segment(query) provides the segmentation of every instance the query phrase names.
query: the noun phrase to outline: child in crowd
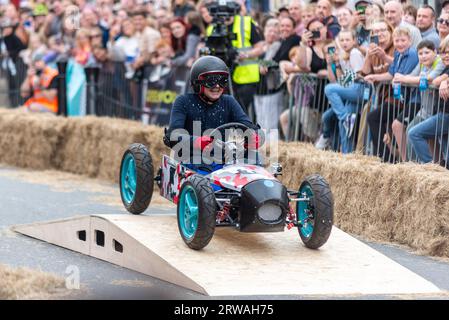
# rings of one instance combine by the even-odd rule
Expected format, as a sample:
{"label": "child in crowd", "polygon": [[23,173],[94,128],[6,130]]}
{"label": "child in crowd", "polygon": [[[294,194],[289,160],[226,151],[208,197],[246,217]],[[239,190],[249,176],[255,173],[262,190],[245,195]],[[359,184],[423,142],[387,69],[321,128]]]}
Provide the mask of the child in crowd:
{"label": "child in crowd", "polygon": [[[439,155],[433,158],[432,153],[436,148],[429,149],[428,140],[437,137],[439,144],[439,148],[443,156],[447,166],[449,160],[448,155],[448,144],[449,114],[449,37],[445,37],[440,46],[440,55],[445,68],[438,77],[433,80],[432,84],[439,89],[439,95],[440,99],[433,99],[433,115],[409,129],[407,136],[409,144],[416,154],[417,159],[420,163],[439,162]],[[423,104],[423,109],[428,107]]]}
{"label": "child in crowd", "polygon": [[[379,74],[374,74],[366,76],[364,80],[368,82],[391,81],[397,73],[404,75],[410,74],[419,62],[417,50],[411,46],[412,44],[411,31],[406,27],[397,27],[393,33],[393,43],[395,50],[394,59],[387,72]],[[380,156],[386,162],[391,161],[389,150],[384,143],[383,139],[390,125],[397,116],[404,108],[403,102],[399,100],[386,99],[381,106],[369,113],[367,119],[369,128],[371,132],[374,150],[374,153]],[[398,95],[405,97],[405,91],[402,87]],[[389,95],[392,99],[394,95]]]}
{"label": "child in crowd", "polygon": [[[393,77],[393,82],[404,84],[425,86],[426,83],[430,84],[436,77],[440,75],[444,68],[444,65],[437,53],[434,42],[428,40],[422,40],[417,48],[418,52],[419,63],[409,75],[403,75],[398,73]],[[408,126],[413,126],[414,115],[419,108],[419,106],[412,104],[408,104],[405,109],[398,116],[393,122],[392,127],[393,134],[396,139],[399,151],[402,161],[406,161],[406,141],[405,128]],[[427,97],[427,99],[421,99],[423,103],[420,112],[420,117],[428,117],[428,106],[431,102],[423,100],[433,99],[428,95],[429,91],[423,88],[420,89],[424,89],[423,98]],[[430,109],[434,108],[431,104]],[[421,78],[423,77],[427,78],[424,80]]]}
{"label": "child in crowd", "polygon": [[340,48],[336,53],[332,53],[337,49],[333,46],[327,46],[327,64],[329,79],[332,83],[325,86],[325,93],[330,103],[331,108],[323,114],[322,123],[322,133],[316,144],[316,148],[323,149],[328,145],[332,129],[329,124],[330,112],[334,113],[338,120],[341,149],[342,153],[348,153],[352,151],[353,146],[350,138],[354,127],[355,119],[355,114],[357,106],[362,101],[363,93],[363,85],[354,82],[356,75],[361,71],[364,64],[364,57],[360,51],[356,46],[356,38],[354,32],[342,30],[338,36],[338,43]]}

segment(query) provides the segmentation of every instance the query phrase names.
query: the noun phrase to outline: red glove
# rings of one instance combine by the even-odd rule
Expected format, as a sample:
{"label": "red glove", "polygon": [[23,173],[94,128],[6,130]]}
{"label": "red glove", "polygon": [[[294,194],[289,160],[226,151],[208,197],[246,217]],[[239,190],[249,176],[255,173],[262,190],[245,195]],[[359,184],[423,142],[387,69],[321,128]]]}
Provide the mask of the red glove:
{"label": "red glove", "polygon": [[213,142],[213,138],[209,136],[202,136],[196,138],[193,143],[194,148],[199,149],[203,151],[209,144]]}
{"label": "red glove", "polygon": [[246,146],[246,148],[255,150],[259,149],[260,145],[260,140],[261,140],[259,135],[257,134],[252,134],[248,139],[248,143]]}

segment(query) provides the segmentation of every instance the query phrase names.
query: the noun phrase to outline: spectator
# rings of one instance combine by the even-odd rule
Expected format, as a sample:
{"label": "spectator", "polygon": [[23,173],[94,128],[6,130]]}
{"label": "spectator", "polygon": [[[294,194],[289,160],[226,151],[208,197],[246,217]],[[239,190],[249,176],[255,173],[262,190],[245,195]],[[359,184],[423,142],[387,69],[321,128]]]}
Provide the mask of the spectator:
{"label": "spectator", "polygon": [[445,39],[448,34],[449,36],[449,11],[447,12],[442,12],[440,16],[437,20],[437,30],[439,35],[440,43]]}
{"label": "spectator", "polygon": [[337,19],[342,31],[345,30],[345,31],[354,29],[353,28],[353,21],[354,23],[353,13],[350,9],[346,7],[341,7],[343,8],[339,8],[336,12]]}
{"label": "spectator", "polygon": [[378,21],[384,19],[384,11],[383,6],[377,3],[374,2],[366,8],[366,13],[365,11],[366,19],[366,23],[367,29],[371,30],[373,24]]}
{"label": "spectator", "polygon": [[420,163],[428,163],[438,161],[439,156],[435,159],[432,155],[428,141],[430,139],[437,137],[441,152],[442,152],[446,165],[449,163],[449,158],[447,152],[448,148],[447,139],[449,124],[449,110],[448,106],[449,88],[448,80],[449,78],[449,38],[445,38],[441,43],[440,52],[445,67],[440,76],[435,79],[432,84],[439,88],[439,97],[443,100],[436,99],[434,109],[434,114],[427,119],[411,128],[407,135],[409,143],[416,154],[417,158]]}
{"label": "spectator", "polygon": [[[385,20],[380,20],[372,25],[372,39],[378,38],[378,44],[371,42],[368,48],[365,59],[365,63],[362,69],[362,75],[365,76],[372,74],[382,74],[388,72],[389,68],[393,61],[394,50],[393,43],[393,27]],[[363,151],[365,146],[367,129],[367,115],[369,110],[373,108],[371,99],[363,108],[359,123],[359,133],[357,143],[357,151]],[[384,96],[378,97],[378,101],[387,100],[390,95],[388,91],[383,90],[379,93]],[[372,94],[376,94],[373,91]]]}
{"label": "spectator", "polygon": [[47,66],[43,60],[43,53],[39,53],[33,56],[33,61],[27,72],[27,76],[20,89],[22,97],[29,97],[26,101],[24,105],[27,111],[38,112],[48,112],[56,114],[58,110],[57,91],[57,71]]}
{"label": "spectator", "polygon": [[[346,79],[348,74],[353,73],[354,75],[362,71],[364,63],[364,56],[357,48],[355,34],[350,31],[343,31],[339,33],[338,40],[342,49],[335,52],[337,53],[327,55],[327,62],[329,78],[332,83],[325,86],[325,93],[330,103],[332,112],[337,116],[340,136],[341,150],[344,154],[351,152],[353,147],[350,139],[355,121],[354,113],[356,112],[357,104],[360,101],[363,94],[363,85],[356,83],[346,83],[342,78]],[[325,139],[332,133],[328,131],[329,125],[323,122],[323,132],[316,144],[317,148],[324,149],[329,141]],[[336,62],[336,73],[331,67],[332,62]],[[329,119],[325,116],[324,120]]]}
{"label": "spectator", "polygon": [[62,2],[58,0],[54,1],[53,1],[50,8],[50,12],[48,20],[49,22],[46,26],[46,28],[45,33],[47,37],[58,35],[61,31],[62,29],[62,25],[64,14],[64,8]]}
{"label": "spectator", "polygon": [[53,36],[48,39],[48,50],[44,57],[44,60],[48,66],[52,68],[57,69],[57,67],[56,63],[58,59],[61,55],[65,54],[65,47],[61,39],[56,36]]}
{"label": "spectator", "polygon": [[[296,61],[301,71],[305,73],[318,73],[327,75],[326,71],[327,65],[324,54],[324,46],[326,39],[326,28],[324,28],[324,24],[317,18],[309,22],[307,26],[306,31],[303,36],[300,43],[299,54],[297,55],[301,58]],[[313,38],[313,31],[320,31],[320,38]]]}
{"label": "spectator", "polygon": [[[281,44],[279,40],[280,38],[280,29],[279,20],[275,18],[271,18],[266,21],[264,31],[264,39],[262,49],[263,47],[263,54],[261,58],[266,61],[273,60],[274,55],[277,53]],[[268,70],[266,67],[261,66],[261,74],[266,74]]]}
{"label": "spectator", "polygon": [[417,16],[416,25],[420,31],[423,39],[433,41],[435,48],[439,48],[440,39],[438,34],[434,26],[435,16],[435,11],[430,5],[424,5],[419,8],[417,12]]}
{"label": "spectator", "polygon": [[[419,85],[423,73],[425,73],[428,83],[432,83],[435,78],[440,75],[444,69],[444,65],[441,60],[441,59],[437,54],[436,48],[433,42],[429,40],[423,40],[418,46],[417,50],[418,50],[419,63],[409,75],[396,74],[392,82],[411,85]],[[393,122],[392,126],[392,130],[397,142],[399,151],[402,161],[407,161],[406,152],[406,141],[405,130],[414,119],[417,110],[413,110],[412,106],[409,104],[408,108],[404,108],[404,109]],[[429,102],[426,100],[425,104]]]}
{"label": "spectator", "polygon": [[[291,74],[300,72],[301,71],[299,67],[296,62],[300,57],[299,54],[299,46],[295,46],[290,50],[289,55],[289,61],[285,60],[280,62],[280,66],[279,66],[281,73],[282,78],[283,80],[288,82],[288,78],[289,79]],[[291,92],[291,90],[288,91]]]}
{"label": "spectator", "polygon": [[359,48],[364,55],[370,42],[370,33],[369,27],[367,24],[366,11],[368,7],[372,4],[371,0],[360,0],[355,3],[354,21],[357,22],[356,27],[356,37]]}
{"label": "spectator", "polygon": [[441,9],[442,7],[442,12],[449,12],[449,1],[445,0],[443,2],[442,0]]}
{"label": "spectator", "polygon": [[316,4],[314,3],[310,3],[303,8],[302,13],[302,23],[306,26],[314,19],[316,18]]}
{"label": "spectator", "polygon": [[336,17],[332,15],[331,10],[331,4],[329,0],[319,0],[317,4],[316,11],[316,16],[322,20],[324,24],[327,28],[327,38],[332,39],[336,37],[340,31],[341,28]]}
{"label": "spectator", "polygon": [[284,6],[280,8],[279,9],[277,14],[277,18],[282,18],[290,16],[289,9],[287,7]]}
{"label": "spectator", "polygon": [[35,33],[34,33],[30,35],[29,40],[29,44],[27,48],[21,51],[20,51],[19,55],[22,59],[25,64],[27,65],[31,65],[33,55],[37,53],[45,54],[47,50],[47,47],[39,34]]}
{"label": "spectator", "polygon": [[156,50],[155,54],[151,59],[151,64],[154,65],[163,65],[170,66],[171,62],[172,57],[173,59],[174,53],[172,47],[170,43],[164,40],[160,40],[155,46]]}
{"label": "spectator", "polygon": [[[326,63],[323,50],[327,35],[326,34],[326,29],[321,21],[317,18],[310,21],[306,28],[306,30],[303,34],[298,51],[296,62],[301,72],[317,74],[321,76],[327,76]],[[288,135],[289,110],[286,110],[281,114],[280,119],[281,129],[285,137]],[[318,32],[320,33],[320,38],[313,38],[312,32]],[[312,132],[303,127],[303,131],[309,131],[309,136],[313,136]],[[322,92],[316,92],[316,96],[324,94]],[[313,126],[312,124],[308,123],[307,125]],[[309,119],[311,117],[305,117]]]}
{"label": "spectator", "polygon": [[187,0],[173,0],[172,3],[172,10],[174,14],[175,17],[184,17],[189,11],[193,11],[195,10],[193,6],[189,4]]}
{"label": "spectator", "polygon": [[125,66],[126,71],[125,76],[127,79],[131,79],[134,75],[135,70],[133,66],[139,55],[139,41],[135,34],[135,29],[134,25],[131,20],[124,20],[122,27],[122,34],[115,42],[113,35],[108,44],[108,47],[110,50],[113,61],[123,61]]}
{"label": "spectator", "polygon": [[402,6],[399,2],[393,1],[388,1],[385,5],[384,10],[385,8],[385,18],[394,28],[403,27],[407,27],[410,31],[412,41],[412,45],[415,49],[422,39],[419,29],[412,25],[402,20],[404,14]]}
{"label": "spectator", "polygon": [[205,27],[207,30],[207,27],[211,24],[213,19],[212,18],[206,6],[207,0],[200,0],[197,5],[197,10],[201,15]]}
{"label": "spectator", "polygon": [[[412,38],[409,27],[398,27],[394,30],[393,37],[393,41],[395,50],[393,63],[389,67],[388,72],[380,74],[369,75],[365,77],[365,81],[369,82],[386,81],[391,81],[397,73],[404,75],[410,74],[418,63],[418,57],[416,49],[412,45]],[[368,115],[367,120],[373,139],[374,152],[376,153],[386,162],[391,161],[389,151],[382,139],[385,135],[393,120],[403,108],[403,104],[399,104],[390,99],[386,99],[382,106],[372,111]],[[400,93],[404,96],[403,91]]]}
{"label": "spectator", "polygon": [[75,41],[75,46],[73,50],[73,56],[76,62],[84,66],[87,65],[91,58],[92,58],[91,53],[90,35],[90,31],[87,29],[81,28],[83,29],[78,30],[76,34]]}
{"label": "spectator", "polygon": [[170,26],[170,23],[164,23],[159,27],[159,31],[161,35],[161,40],[163,40],[171,44],[172,44],[172,38]]}
{"label": "spectator", "polygon": [[90,38],[91,45],[92,47],[97,46],[103,46],[103,41],[102,36],[103,38],[103,33],[101,29],[99,27],[95,27],[90,30],[89,38]]}
{"label": "spectator", "polygon": [[190,31],[201,36],[202,37],[204,37],[206,33],[204,24],[201,16],[198,12],[194,11],[191,11],[186,15],[185,20],[186,24],[191,26]]}
{"label": "spectator", "polygon": [[136,10],[131,15],[132,19],[132,23],[135,29],[135,33],[134,35],[137,40],[139,44],[138,56],[135,61],[133,65],[133,69],[136,70],[142,67],[149,62],[151,56],[155,50],[155,44],[161,39],[161,35],[159,31],[149,26],[146,20],[146,12],[142,10]]}
{"label": "spectator", "polygon": [[182,18],[177,18],[170,23],[172,35],[172,47],[175,53],[175,56],[172,61],[172,66],[186,66],[188,61],[194,57],[196,53],[196,49],[200,42],[201,38],[199,30],[194,29],[192,30],[189,25],[186,24]]}
{"label": "spectator", "polygon": [[285,60],[289,60],[289,53],[292,48],[298,45],[301,39],[295,32],[295,21],[290,17],[280,19],[280,37],[281,43],[280,47],[277,52],[273,58],[274,61],[279,62]]}
{"label": "spectator", "polygon": [[332,14],[337,15],[338,10],[342,8],[349,8],[348,5],[348,0],[330,0],[332,7]]}
{"label": "spectator", "polygon": [[44,4],[37,4],[34,6],[33,13],[33,28],[35,33],[37,33],[43,37],[44,37],[47,29],[47,25],[49,22],[47,17],[49,12],[47,6]]}
{"label": "spectator", "polygon": [[290,16],[294,21],[295,27],[295,31],[296,35],[301,36],[304,31],[305,27],[302,21],[302,10],[303,4],[301,0],[292,0],[289,5],[288,7],[288,11]]}
{"label": "spectator", "polygon": [[403,21],[404,21],[409,24],[414,25],[416,25],[417,17],[418,10],[417,9],[414,5],[410,4],[404,7],[404,12]]}

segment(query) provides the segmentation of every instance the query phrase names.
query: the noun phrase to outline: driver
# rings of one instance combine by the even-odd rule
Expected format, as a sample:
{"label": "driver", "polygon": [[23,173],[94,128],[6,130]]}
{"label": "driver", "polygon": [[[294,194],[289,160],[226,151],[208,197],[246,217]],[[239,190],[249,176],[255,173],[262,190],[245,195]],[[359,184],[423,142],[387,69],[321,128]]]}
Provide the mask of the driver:
{"label": "driver", "polygon": [[[254,130],[259,129],[250,120],[234,97],[223,93],[228,88],[229,72],[227,67],[223,60],[214,56],[203,56],[196,61],[193,65],[190,74],[190,80],[194,93],[181,95],[176,98],[171,113],[169,128],[165,131],[164,144],[172,149],[181,139],[170,140],[171,133],[177,129],[185,129],[189,134],[191,150],[198,149],[202,151],[213,143],[213,137],[204,134],[205,130],[212,129],[231,122],[238,122]],[[247,147],[254,150],[258,149],[259,145],[259,137],[255,132],[249,140]],[[194,123],[201,122],[201,127],[199,131],[202,135],[194,136]],[[199,128],[195,128],[196,133]]]}

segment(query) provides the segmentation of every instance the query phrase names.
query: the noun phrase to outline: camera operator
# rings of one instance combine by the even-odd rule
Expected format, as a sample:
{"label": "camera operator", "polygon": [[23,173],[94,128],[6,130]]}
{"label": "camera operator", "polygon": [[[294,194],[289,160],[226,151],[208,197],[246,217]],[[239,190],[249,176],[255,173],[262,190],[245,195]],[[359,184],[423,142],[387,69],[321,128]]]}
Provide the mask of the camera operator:
{"label": "camera operator", "polygon": [[[263,54],[263,45],[262,38],[256,25],[251,16],[242,15],[247,11],[244,2],[240,0],[237,4],[241,6],[238,14],[228,17],[225,21],[229,34],[236,34],[236,39],[231,41],[231,45],[237,52],[232,69],[232,82],[235,96],[237,100],[247,113],[249,105],[253,102],[253,97],[257,90],[257,85],[260,80],[259,66],[256,60],[259,56]],[[213,22],[207,29],[207,36],[211,35],[214,29]]]}
{"label": "camera operator", "polygon": [[29,97],[24,106],[28,111],[37,112],[48,112],[56,114],[58,110],[57,91],[57,78],[58,72],[55,70],[47,66],[44,60],[44,53],[38,53],[34,55],[32,64],[27,71],[27,76],[20,89],[21,94],[24,98]]}

